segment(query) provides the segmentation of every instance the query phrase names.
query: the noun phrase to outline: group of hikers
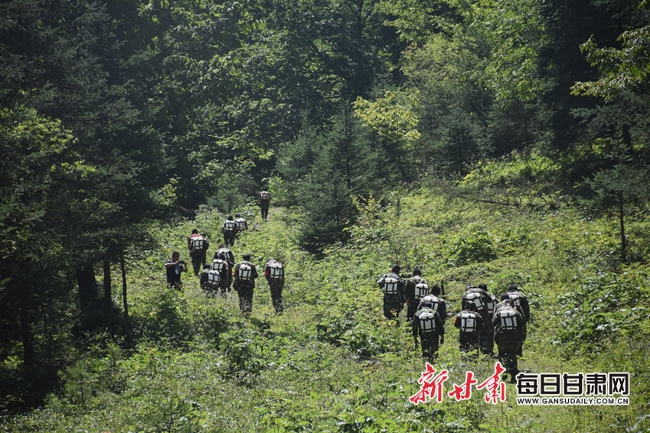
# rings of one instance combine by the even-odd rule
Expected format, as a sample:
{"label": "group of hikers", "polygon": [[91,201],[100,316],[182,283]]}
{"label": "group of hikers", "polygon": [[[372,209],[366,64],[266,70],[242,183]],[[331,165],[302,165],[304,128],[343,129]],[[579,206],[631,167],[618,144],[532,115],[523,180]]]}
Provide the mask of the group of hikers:
{"label": "group of hikers", "polygon": [[[228,216],[222,227],[224,241],[215,252],[211,263],[207,262],[207,254],[209,247],[209,243],[205,234],[200,234],[198,229],[193,229],[191,234],[187,239],[187,246],[195,276],[199,276],[200,286],[209,294],[213,295],[219,293],[224,296],[231,291],[231,287],[239,294],[239,303],[241,312],[246,315],[252,311],[252,303],[255,281],[259,276],[256,266],[250,260],[250,254],[243,254],[241,262],[235,264],[235,258],[229,247],[234,246],[237,235],[248,229],[247,220],[237,213],[235,218]],[[283,314],[282,292],[284,285],[284,269],[283,264],[271,257],[266,263],[264,269],[264,274],[270,287],[272,302],[277,314]],[[177,289],[181,288],[181,274],[188,271],[186,262],[181,260],[179,251],[174,251],[170,260],[165,263],[168,285]],[[263,219],[267,219],[269,203],[271,198],[267,190],[262,190],[258,196]]]}
{"label": "group of hikers", "polygon": [[[405,280],[400,276],[401,267],[395,264],[389,273],[382,276],[377,283],[384,293],[383,304],[384,317],[396,320],[405,304],[407,320],[411,324],[415,347],[421,346],[423,358],[431,362],[436,358],[440,343],[444,344],[445,324],[448,318],[454,317],[454,326],[459,329],[459,345],[461,352],[467,354],[478,351],[493,356],[495,341],[498,349],[498,358],[513,381],[518,373],[517,356],[521,356],[523,344],[526,338],[526,325],[530,318],[530,309],[527,297],[513,284],[498,298],[489,292],[486,284],[468,285],[461,299],[461,311],[456,314],[448,313],[443,288],[437,285],[429,286],[418,267],[414,269],[411,277]],[[240,310],[245,316],[251,313],[255,282],[259,275],[256,267],[251,261],[250,254],[243,254],[241,262],[235,264],[234,256],[229,247],[234,246],[237,235],[248,229],[247,220],[237,213],[235,218],[228,216],[222,227],[224,241],[215,252],[211,263],[206,261],[209,244],[205,235],[194,229],[186,241],[195,275],[200,277],[200,286],[209,294],[220,294],[225,296],[232,288],[238,293]],[[282,291],[284,287],[284,268],[282,263],[271,257],[264,266],[264,275],[269,285],[273,305],[277,314],[283,314]],[[166,263],[168,285],[177,289],[181,288],[181,273],[188,271],[186,263],[180,260],[180,252],[174,251],[171,260]],[[257,195],[263,218],[267,218],[271,194],[264,190]]]}
{"label": "group of hikers", "polygon": [[436,358],[440,343],[444,344],[445,323],[448,318],[454,317],[454,326],[459,329],[459,349],[465,354],[479,351],[488,355],[494,355],[494,345],[496,341],[499,360],[514,381],[518,372],[517,357],[522,355],[522,349],[526,336],[526,326],[530,318],[530,306],[527,298],[515,284],[511,284],[506,291],[498,298],[489,292],[486,283],[476,286],[468,285],[461,299],[461,311],[456,314],[448,313],[446,302],[441,293],[441,287],[437,285],[430,286],[424,279],[419,268],[413,269],[413,276],[405,281],[400,275],[400,265],[394,265],[389,273],[382,276],[377,283],[384,293],[384,316],[388,319],[396,319],[406,303],[407,310],[407,321],[411,323],[415,347],[421,346],[423,358],[431,362]]}

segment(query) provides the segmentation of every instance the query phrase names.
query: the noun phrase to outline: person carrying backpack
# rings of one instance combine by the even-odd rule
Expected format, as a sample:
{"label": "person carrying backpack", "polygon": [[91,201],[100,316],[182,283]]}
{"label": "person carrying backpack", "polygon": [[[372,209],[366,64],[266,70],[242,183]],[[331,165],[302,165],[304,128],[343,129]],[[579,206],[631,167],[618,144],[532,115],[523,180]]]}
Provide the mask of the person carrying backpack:
{"label": "person carrying backpack", "polygon": [[250,254],[244,254],[242,261],[236,264],[233,277],[234,279],[233,289],[238,292],[239,300],[240,310],[244,315],[248,315],[252,310],[252,302],[255,285],[255,279],[258,278],[258,274],[255,265],[250,262]]}
{"label": "person carrying backpack", "polygon": [[237,226],[231,214],[227,218],[222,227],[222,232],[224,236],[224,243],[228,246],[234,246],[235,242],[235,238],[237,231]]}
{"label": "person carrying backpack", "polygon": [[426,281],[422,277],[421,270],[417,267],[413,269],[413,276],[406,281],[405,290],[405,298],[407,309],[407,321],[411,322],[420,302],[421,299],[429,294],[429,287]]}
{"label": "person carrying backpack", "polygon": [[211,270],[218,272],[220,277],[219,286],[222,295],[225,295],[226,291],[230,291],[230,286],[232,278],[231,267],[226,258],[225,254],[221,253],[215,258],[210,266]]}
{"label": "person carrying backpack", "polygon": [[514,382],[518,373],[517,356],[520,352],[526,333],[526,323],[521,313],[515,308],[513,300],[507,294],[503,294],[500,302],[495,309],[493,317],[494,338],[498,348],[498,359],[511,376],[511,381]]}
{"label": "person carrying backpack", "polygon": [[477,310],[476,304],[472,302],[468,302],[465,307],[466,308],[455,316],[454,326],[460,330],[459,335],[459,348],[461,352],[466,353],[479,349],[479,337],[483,327],[483,320],[481,315]]}
{"label": "person carrying backpack", "polygon": [[[500,296],[507,295],[512,301],[512,306],[518,310],[521,314],[526,324],[530,321],[530,307],[528,299],[524,293],[520,290],[516,284],[512,284],[508,286],[508,291]],[[518,351],[518,355],[522,357],[523,344],[523,340]],[[526,336],[525,332],[523,339],[525,342]]]}
{"label": "person carrying backpack", "polygon": [[284,285],[284,269],[282,263],[272,258],[265,265],[264,273],[270,288],[272,302],[276,312],[280,316],[283,312],[283,307],[282,292]]}
{"label": "person carrying backpack", "polygon": [[399,275],[401,268],[399,265],[394,265],[388,275],[384,274],[377,282],[384,294],[383,303],[384,316],[388,319],[397,319],[404,305],[404,292],[405,284],[403,279]]}
{"label": "person carrying backpack", "polygon": [[436,303],[437,299],[433,296],[426,296],[420,302],[412,320],[412,331],[415,347],[418,348],[418,337],[419,335],[423,359],[428,362],[432,363],[435,359],[439,348],[439,344],[444,344],[444,323],[439,313],[436,309],[440,307]]}
{"label": "person carrying backpack", "polygon": [[262,218],[266,220],[268,216],[268,212],[271,199],[271,194],[267,190],[263,190],[259,192],[258,197],[259,202],[261,210],[261,214]]}
{"label": "person carrying backpack", "polygon": [[[234,269],[235,263],[234,256],[231,250],[222,243],[217,250],[214,255],[214,259],[221,259],[225,260],[228,264],[228,271],[226,281],[223,283],[226,284],[227,290],[229,292],[231,291],[230,287],[232,282],[232,270]],[[223,255],[223,257],[219,256]]]}
{"label": "person carrying backpack", "polygon": [[435,285],[430,288],[430,294],[421,299],[417,307],[416,311],[424,307],[425,304],[429,304],[433,310],[439,313],[443,326],[446,322],[447,316],[447,308],[446,301],[441,295],[441,289],[439,285]]}
{"label": "person carrying backpack", "polygon": [[236,215],[234,220],[236,224],[236,229],[237,233],[243,232],[243,231],[247,230],[247,221],[246,219],[242,217],[242,215],[238,213]]}
{"label": "person carrying backpack", "polygon": [[199,275],[202,266],[206,260],[206,253],[209,247],[209,243],[205,237],[199,233],[197,229],[193,229],[191,235],[187,239],[188,248],[195,275]]}
{"label": "person carrying backpack", "polygon": [[212,269],[210,263],[204,263],[202,272],[200,274],[200,280],[199,280],[201,288],[209,295],[213,295],[218,293],[221,282],[221,276],[219,272]]}
{"label": "person carrying backpack", "polygon": [[466,291],[462,298],[462,305],[464,309],[468,302],[474,303],[483,320],[483,325],[479,337],[479,343],[480,351],[485,354],[492,355],[494,350],[492,319],[493,312],[496,305],[496,298],[486,290],[488,285],[483,284],[476,287],[470,285],[466,287]]}

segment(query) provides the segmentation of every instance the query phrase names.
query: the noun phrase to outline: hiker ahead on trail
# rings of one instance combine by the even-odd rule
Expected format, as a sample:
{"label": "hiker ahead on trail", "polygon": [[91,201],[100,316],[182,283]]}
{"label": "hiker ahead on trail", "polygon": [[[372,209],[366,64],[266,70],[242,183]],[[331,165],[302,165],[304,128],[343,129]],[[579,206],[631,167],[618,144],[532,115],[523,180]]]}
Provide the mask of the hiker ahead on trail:
{"label": "hiker ahead on trail", "polygon": [[232,272],[234,269],[235,262],[233,252],[222,243],[217,250],[214,255],[214,260],[220,259],[225,260],[228,264],[228,276],[227,280],[221,282],[226,285],[227,290],[229,293],[232,281]]}
{"label": "hiker ahead on trail", "polygon": [[246,219],[242,217],[242,215],[238,213],[236,215],[234,220],[236,224],[236,229],[237,233],[239,233],[247,230],[248,226],[247,225],[247,221]]}
{"label": "hiker ahead on trail", "polygon": [[413,276],[406,281],[405,290],[405,299],[407,307],[407,321],[409,322],[412,320],[421,299],[428,295],[429,295],[429,287],[427,283],[423,278],[420,269],[416,267],[413,270]]}
{"label": "hiker ahead on trail", "polygon": [[271,199],[271,194],[267,190],[263,190],[259,192],[258,196],[258,200],[260,205],[262,218],[266,220],[268,216],[268,211]]}
{"label": "hiker ahead on trail", "polygon": [[394,265],[389,274],[384,274],[377,282],[384,294],[383,303],[384,316],[388,319],[397,319],[403,307],[405,298],[404,296],[405,284],[404,280],[400,277],[399,273],[402,268],[398,265]]}
{"label": "hiker ahead on trail", "polygon": [[224,237],[224,243],[228,246],[234,246],[235,242],[235,238],[237,231],[237,225],[232,216],[233,215],[229,215],[223,225],[222,230]]}
{"label": "hiker ahead on trail", "polygon": [[422,356],[426,362],[433,362],[437,355],[439,344],[444,344],[444,323],[439,312],[440,308],[439,298],[433,296],[425,296],[420,302],[414,315],[412,322],[412,331],[415,347],[418,348],[418,337],[419,335],[422,352]]}
{"label": "hiker ahead on trail", "polygon": [[[468,285],[465,292],[462,297],[461,302],[462,308],[465,309],[469,303],[474,305],[475,309],[481,316],[483,325],[479,331],[479,346],[482,353],[492,355],[494,346],[493,337],[492,316],[496,303],[496,299],[488,292],[482,288]],[[487,288],[484,284],[483,286]]]}
{"label": "hiker ahead on trail", "polygon": [[515,382],[515,378],[518,373],[517,356],[521,352],[521,348],[526,335],[526,323],[522,314],[518,311],[514,305],[514,299],[510,298],[508,294],[503,294],[500,302],[495,309],[493,317],[494,336],[498,349],[498,356],[499,360],[511,376],[511,381]]}
{"label": "hiker ahead on trail", "polygon": [[284,285],[284,269],[283,264],[273,258],[271,258],[265,265],[264,273],[270,288],[271,296],[273,305],[277,314],[282,314],[283,310],[282,292]]}
{"label": "hiker ahead on trail", "polygon": [[243,260],[236,265],[233,277],[234,279],[233,289],[237,291],[239,296],[240,310],[245,315],[249,314],[252,310],[252,302],[255,285],[255,279],[258,278],[258,274],[255,265],[250,262],[250,254],[243,254]]}
{"label": "hiker ahead on trail", "polygon": [[204,235],[199,234],[198,229],[193,229],[191,235],[187,238],[187,242],[189,253],[193,267],[194,273],[197,276],[206,260],[206,253],[210,245]]}
{"label": "hiker ahead on trail", "polygon": [[228,262],[225,254],[223,253],[218,254],[211,264],[210,269],[214,271],[219,273],[219,284],[218,286],[221,290],[222,295],[226,293],[226,291],[230,291],[230,287],[232,280],[232,271],[231,273],[232,266]]}
{"label": "hiker ahead on trail", "polygon": [[461,352],[466,353],[479,349],[479,337],[484,325],[481,314],[477,310],[476,304],[472,302],[469,302],[464,306],[464,310],[457,314],[453,325],[460,330],[459,335],[459,347]]}

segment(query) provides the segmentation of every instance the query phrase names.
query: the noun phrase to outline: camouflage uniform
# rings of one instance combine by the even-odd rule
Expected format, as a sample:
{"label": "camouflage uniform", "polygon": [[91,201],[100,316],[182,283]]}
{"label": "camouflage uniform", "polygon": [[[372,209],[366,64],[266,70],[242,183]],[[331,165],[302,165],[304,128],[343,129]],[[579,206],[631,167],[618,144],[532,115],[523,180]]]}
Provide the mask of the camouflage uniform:
{"label": "camouflage uniform", "polygon": [[273,305],[277,314],[282,314],[283,308],[282,292],[284,285],[284,269],[282,269],[282,277],[271,277],[271,265],[273,262],[280,263],[275,260],[271,259],[266,263],[265,268],[264,274],[266,278],[270,288],[271,296]]}
{"label": "camouflage uniform", "polygon": [[[200,274],[200,285],[203,290],[207,293],[211,294],[215,294],[219,292],[218,291],[219,287],[214,287],[210,284],[208,283],[209,279],[208,280],[208,275],[211,269],[209,267],[203,269]],[[221,285],[221,280],[220,283]]]}
{"label": "camouflage uniform", "polygon": [[[439,347],[439,339],[444,340],[444,325],[440,315],[435,311],[429,308],[418,309],[414,315],[412,323],[412,332],[416,345],[418,336],[419,336],[422,353],[422,357],[429,362],[433,362],[437,354]],[[429,313],[433,315],[435,324],[434,329],[430,332],[426,332],[422,327],[420,317],[425,313]]]}
{"label": "camouflage uniform", "polygon": [[222,231],[224,236],[224,243],[228,246],[234,246],[235,242],[236,232],[237,234],[236,224],[233,219],[229,219],[224,222],[222,227]]}
{"label": "camouflage uniform", "polygon": [[[455,327],[460,328],[459,337],[459,348],[461,352],[468,352],[479,349],[479,337],[483,327],[483,320],[481,314],[474,310],[467,308],[457,314],[454,323]],[[472,332],[466,332],[461,329],[462,328],[462,315],[466,313],[474,313],[476,319],[475,330]]]}
{"label": "camouflage uniform", "polygon": [[220,278],[219,288],[222,294],[225,294],[227,290],[230,291],[230,286],[232,279],[231,267],[229,263],[224,259],[216,259],[213,262],[213,267],[214,267],[217,260],[222,260],[223,264],[223,268],[220,271]]}
{"label": "camouflage uniform", "polygon": [[[508,288],[508,292],[501,295],[502,298],[506,294],[511,300],[511,302],[514,308],[520,313],[526,324],[530,321],[530,309],[529,302],[525,294],[518,290],[517,286],[513,284]],[[523,335],[522,340],[518,349],[519,356],[522,356],[522,348],[527,336],[526,333],[526,326],[524,326],[524,331]]]}
{"label": "camouflage uniform", "polygon": [[405,292],[405,297],[407,308],[407,321],[413,320],[414,315],[418,308],[417,308],[421,298],[416,298],[415,289],[415,285],[422,283],[427,283],[426,282],[421,275],[415,275],[406,281]]}
{"label": "camouflage uniform", "polygon": [[492,355],[494,351],[494,331],[492,323],[492,316],[494,308],[496,304],[496,298],[485,290],[475,287],[468,287],[461,301],[463,309],[467,308],[468,300],[468,295],[473,294],[478,294],[481,299],[481,307],[477,307],[477,311],[481,314],[483,325],[480,331],[479,340],[479,346],[482,353]]}
{"label": "camouflage uniform", "polygon": [[[521,313],[514,308],[509,301],[502,301],[495,309],[493,319],[494,333],[495,339],[498,349],[498,356],[499,360],[506,369],[506,372],[510,373],[513,381],[518,372],[517,355],[522,343],[525,334],[526,323]],[[516,329],[505,329],[500,316],[500,312],[505,309],[510,310],[514,313],[516,324]]]}
{"label": "camouflage uniform", "polygon": [[[268,215],[268,213],[271,197],[270,193],[268,191],[264,190],[259,193],[258,197],[260,205],[261,211],[261,215],[263,219],[267,219]],[[264,196],[269,197],[265,199],[264,200]]]}
{"label": "camouflage uniform", "polygon": [[392,272],[387,275],[383,275],[381,279],[377,282],[380,288],[384,289],[386,279],[393,278],[397,280],[397,290],[395,294],[389,294],[384,291],[383,306],[384,316],[388,319],[397,319],[403,307],[404,301],[404,290],[405,284],[403,279],[397,274]]}
{"label": "camouflage uniform", "polygon": [[[245,314],[252,312],[252,302],[255,285],[255,279],[258,278],[258,274],[255,265],[246,260],[241,261],[235,266],[234,277],[234,283],[233,287],[238,293],[239,297],[240,311]],[[252,270],[251,278],[248,280],[244,280],[239,278],[241,265],[248,264]]]}
{"label": "camouflage uniform", "polygon": [[[187,239],[189,252],[195,276],[198,275],[202,267],[206,260],[206,253],[209,247],[208,241],[201,235],[193,234]],[[196,238],[203,239],[203,248],[199,249],[192,248],[192,241]]]}
{"label": "camouflage uniform", "polygon": [[225,291],[226,288],[229,293],[232,281],[232,271],[235,265],[234,260],[234,256],[231,250],[222,245],[214,254],[214,259],[218,259],[220,254],[223,254],[228,265],[228,271],[226,274],[224,279],[222,275],[222,291]]}
{"label": "camouflage uniform", "polygon": [[415,311],[417,311],[425,307],[426,304],[437,304],[433,309],[439,313],[443,326],[446,322],[447,316],[447,311],[446,300],[440,296],[433,295],[429,295],[421,299]]}

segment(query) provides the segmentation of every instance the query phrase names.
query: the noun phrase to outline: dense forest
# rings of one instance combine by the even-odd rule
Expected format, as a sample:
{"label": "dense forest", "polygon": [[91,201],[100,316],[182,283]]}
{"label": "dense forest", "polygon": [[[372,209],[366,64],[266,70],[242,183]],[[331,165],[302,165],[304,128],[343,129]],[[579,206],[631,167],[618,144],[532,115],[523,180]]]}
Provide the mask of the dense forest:
{"label": "dense forest", "polygon": [[[650,5],[647,0],[227,0],[0,0],[0,334],[0,431],[403,431],[645,431],[650,427],[647,407],[649,308],[650,208]],[[452,311],[465,284],[487,282],[496,293],[514,281],[529,293],[534,312],[530,350],[522,365],[530,371],[630,371],[633,378],[630,408],[579,407],[550,410],[523,407],[493,408],[481,401],[420,407],[407,403],[423,365],[406,332],[384,323],[376,280],[393,262],[446,282]],[[248,249],[260,265],[273,255],[287,264],[287,314],[271,316],[270,300],[258,301],[249,321],[238,315],[234,298],[206,298],[192,277],[181,294],[165,288],[163,263],[174,249],[186,254],[185,237],[197,226],[217,247],[223,218],[240,211],[252,224],[234,249],[239,256]],[[473,366],[460,359],[452,331],[440,359],[459,375],[471,367],[484,375],[494,367],[487,359]],[[262,187],[274,195],[268,223],[259,218],[254,200]],[[131,404],[132,414],[119,405],[120,398]]]}

